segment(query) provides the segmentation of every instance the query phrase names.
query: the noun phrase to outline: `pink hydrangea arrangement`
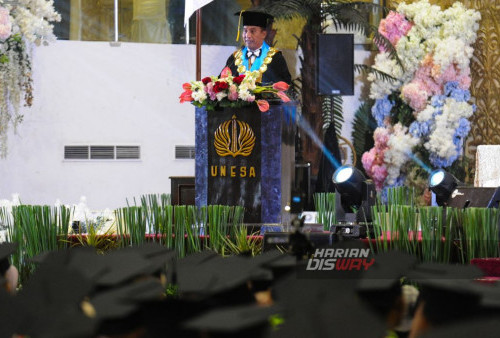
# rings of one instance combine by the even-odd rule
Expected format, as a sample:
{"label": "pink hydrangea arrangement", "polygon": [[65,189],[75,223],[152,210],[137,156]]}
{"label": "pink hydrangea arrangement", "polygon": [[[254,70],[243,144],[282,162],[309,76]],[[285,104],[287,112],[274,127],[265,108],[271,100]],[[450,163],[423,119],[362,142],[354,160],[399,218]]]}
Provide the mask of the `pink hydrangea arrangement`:
{"label": "pink hydrangea arrangement", "polygon": [[[408,33],[414,24],[406,20],[405,16],[397,12],[391,11],[387,16],[387,17],[381,20],[378,29],[379,33],[385,37],[390,41],[392,45],[396,45],[400,38]],[[378,45],[380,52],[384,52],[385,50],[384,46]]]}
{"label": "pink hydrangea arrangement", "polygon": [[375,144],[373,148],[369,151],[363,154],[361,160],[364,168],[367,173],[373,180],[376,186],[377,191],[383,188],[385,180],[388,174],[386,165],[384,161],[384,152],[388,149],[389,133],[386,128],[377,128],[374,132],[374,138]]}

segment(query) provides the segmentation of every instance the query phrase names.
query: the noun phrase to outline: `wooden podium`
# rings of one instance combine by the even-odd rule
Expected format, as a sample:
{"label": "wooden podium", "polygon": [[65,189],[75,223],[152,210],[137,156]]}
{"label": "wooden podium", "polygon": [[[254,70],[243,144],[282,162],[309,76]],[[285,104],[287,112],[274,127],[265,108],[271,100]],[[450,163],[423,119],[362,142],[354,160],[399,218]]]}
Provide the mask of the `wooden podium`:
{"label": "wooden podium", "polygon": [[263,113],[259,111],[256,105],[242,108],[225,108],[213,111],[207,111],[203,108],[196,108],[195,125],[196,151],[195,186],[195,202],[197,206],[210,205],[240,205],[245,207],[244,222],[259,224],[282,223],[281,215],[286,206],[290,206],[292,180],[294,176],[295,150],[294,138],[296,111],[296,103],[271,104],[269,111]]}

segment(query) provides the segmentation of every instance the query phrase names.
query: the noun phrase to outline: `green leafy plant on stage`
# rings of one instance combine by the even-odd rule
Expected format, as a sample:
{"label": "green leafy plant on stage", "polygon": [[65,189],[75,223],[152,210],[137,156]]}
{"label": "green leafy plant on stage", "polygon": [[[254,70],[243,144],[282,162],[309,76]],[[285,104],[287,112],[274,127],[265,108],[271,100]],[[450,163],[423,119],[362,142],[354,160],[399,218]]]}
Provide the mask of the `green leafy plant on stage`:
{"label": "green leafy plant on stage", "polygon": [[87,226],[87,232],[83,233],[80,226],[78,233],[74,234],[67,242],[73,247],[91,247],[95,248],[96,252],[100,254],[103,254],[110,250],[120,247],[120,237],[114,236],[112,227],[109,227],[106,231],[102,232],[98,231],[104,226],[105,220],[100,219],[95,222],[88,221],[86,222]]}
{"label": "green leafy plant on stage", "polygon": [[322,130],[324,135],[331,122],[335,127],[335,131],[337,135],[341,135],[342,126],[344,121],[343,114],[343,101],[342,96],[326,96],[326,95],[322,97],[322,117],[323,123]]}
{"label": "green leafy plant on stage", "polygon": [[376,122],[372,115],[371,110],[373,103],[372,101],[362,102],[354,114],[354,118],[352,124],[352,128],[351,137],[356,157],[356,167],[364,172],[364,169],[361,160],[362,154],[374,146],[373,133],[376,127]]}
{"label": "green leafy plant on stage", "polygon": [[313,196],[315,208],[316,212],[317,210],[318,223],[323,224],[324,231],[328,231],[332,225],[336,224],[336,216],[335,211],[336,201],[335,203],[336,193],[317,193]]}
{"label": "green leafy plant on stage", "polygon": [[263,244],[262,239],[258,237],[259,232],[255,232],[249,235],[248,232],[248,227],[245,225],[237,225],[234,229],[233,233],[231,237],[225,237],[224,240],[225,243],[224,254],[250,254],[251,256],[255,256],[261,253]]}

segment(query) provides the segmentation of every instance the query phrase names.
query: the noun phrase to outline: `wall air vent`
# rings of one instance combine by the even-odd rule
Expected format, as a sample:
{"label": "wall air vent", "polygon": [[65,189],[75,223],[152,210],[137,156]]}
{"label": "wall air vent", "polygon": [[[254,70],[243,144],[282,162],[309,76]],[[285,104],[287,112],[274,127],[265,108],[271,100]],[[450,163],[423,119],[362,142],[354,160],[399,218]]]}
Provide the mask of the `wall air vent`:
{"label": "wall air vent", "polygon": [[65,146],[64,149],[64,159],[80,159],[85,160],[89,159],[89,147],[87,146]]}
{"label": "wall air vent", "polygon": [[64,159],[67,160],[140,160],[140,146],[134,146],[122,145],[118,146],[110,145],[66,145],[64,148]]}
{"label": "wall air vent", "polygon": [[176,145],[175,148],[175,159],[195,159],[195,146]]}
{"label": "wall air vent", "polygon": [[114,154],[114,146],[90,146],[90,158],[93,159],[114,159],[115,155]]}
{"label": "wall air vent", "polygon": [[140,147],[138,146],[116,146],[116,159],[140,159]]}

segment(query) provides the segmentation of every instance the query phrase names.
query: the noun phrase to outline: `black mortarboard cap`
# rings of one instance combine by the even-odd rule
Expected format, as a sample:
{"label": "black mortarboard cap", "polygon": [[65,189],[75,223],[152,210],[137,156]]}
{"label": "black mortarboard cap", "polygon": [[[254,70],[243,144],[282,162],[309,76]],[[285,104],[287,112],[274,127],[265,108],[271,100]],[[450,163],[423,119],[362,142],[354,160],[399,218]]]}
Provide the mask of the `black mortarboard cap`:
{"label": "black mortarboard cap", "polygon": [[328,279],[298,278],[293,273],[275,286],[279,305],[284,307],[283,317],[284,322],[280,328],[272,333],[271,337],[369,337],[383,336],[386,329],[385,323],[367,309],[355,292],[353,279]]}
{"label": "black mortarboard cap", "polygon": [[8,269],[10,265],[9,258],[12,253],[14,253],[17,248],[17,244],[13,243],[1,243],[0,246],[0,276],[3,276]]}
{"label": "black mortarboard cap", "polygon": [[482,271],[477,267],[470,265],[460,265],[429,263],[424,263],[419,265],[408,273],[408,279],[421,285],[420,298],[424,303],[423,312],[427,320],[433,325],[438,325],[468,317],[477,314],[480,309],[482,296],[476,285],[471,283],[475,278],[479,278],[483,275]]}
{"label": "black mortarboard cap", "polygon": [[[264,329],[269,326],[269,319],[271,316],[279,313],[280,309],[275,306],[269,307],[265,307],[254,305],[240,305],[242,306],[226,307],[212,310],[188,321],[184,323],[184,326],[189,329],[217,334],[226,334],[240,337],[247,331],[254,329]],[[252,333],[256,333],[254,330]]]}
{"label": "black mortarboard cap", "polygon": [[97,284],[102,287],[109,287],[125,283],[137,277],[149,274],[151,270],[151,264],[137,252],[132,252],[125,250],[117,250],[108,253],[98,258],[105,263],[107,270],[97,279]]}
{"label": "black mortarboard cap", "polygon": [[409,272],[417,263],[417,258],[409,254],[394,250],[387,252],[378,254],[373,257],[374,262],[363,274],[362,278],[359,282],[357,288],[358,294],[379,314],[385,316],[393,307],[395,302],[401,294],[401,278],[406,277]]}
{"label": "black mortarboard cap", "polygon": [[63,265],[44,264],[38,267],[35,272],[19,292],[17,296],[21,302],[30,303],[35,303],[41,307],[46,303],[63,305],[70,303],[78,303],[92,291],[93,286],[92,282],[80,273]]}
{"label": "black mortarboard cap", "polygon": [[146,303],[153,301],[160,301],[163,295],[164,289],[159,280],[152,278],[141,279],[130,282],[129,284],[116,286],[105,291],[100,292],[93,296],[87,301],[90,308],[94,309],[99,325],[98,333],[102,335],[116,335],[127,334],[143,327],[144,323],[143,318],[140,314],[142,309]]}
{"label": "black mortarboard cap", "polygon": [[248,281],[263,275],[268,276],[268,272],[252,264],[248,264],[249,259],[244,257],[234,256],[225,258],[218,256],[196,265],[186,264],[181,259],[178,263],[177,270],[177,280],[180,293],[195,294],[207,296],[230,290],[241,285],[245,285]]}
{"label": "black mortarboard cap", "polygon": [[154,273],[165,270],[168,263],[171,263],[174,258],[176,254],[173,250],[167,248],[157,243],[145,243],[138,246],[128,247],[122,250],[128,252],[133,252],[139,254],[143,258],[147,260],[149,264],[148,268],[144,270],[147,273]]}
{"label": "black mortarboard cap", "polygon": [[241,11],[234,14],[240,16],[241,15],[242,20],[243,22],[243,26],[256,26],[260,27],[265,28],[272,22],[273,17],[269,14],[259,11]]}
{"label": "black mortarboard cap", "polygon": [[71,248],[55,251],[48,251],[40,254],[29,260],[40,265],[63,265],[68,268],[77,271],[85,276],[89,280],[94,281],[102,275],[105,271],[109,269],[108,265],[105,259],[101,258],[104,256],[97,254],[94,248],[90,247],[80,247],[76,248]]}
{"label": "black mortarboard cap", "polygon": [[19,292],[16,297],[16,306],[19,317],[19,324],[15,333],[37,337],[87,337],[93,335],[97,322],[85,314],[80,307],[85,297],[92,291],[93,283],[77,271],[69,268],[63,264],[48,263],[40,265],[28,281]]}
{"label": "black mortarboard cap", "polygon": [[164,291],[162,286],[157,279],[147,279],[145,280],[135,281],[127,285],[118,287],[98,293],[90,298],[89,302],[95,310],[97,319],[120,318],[124,318],[135,311],[141,303],[148,301],[160,299]]}

